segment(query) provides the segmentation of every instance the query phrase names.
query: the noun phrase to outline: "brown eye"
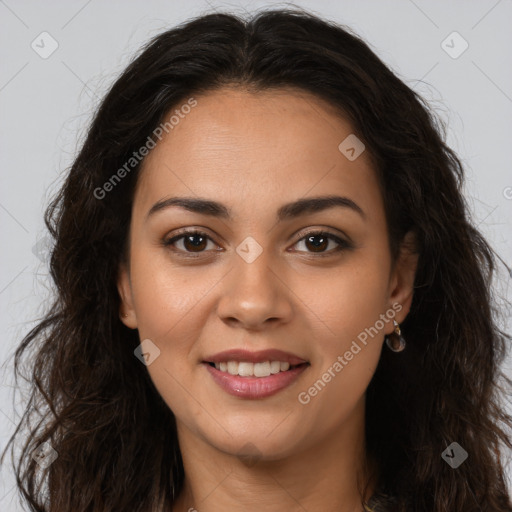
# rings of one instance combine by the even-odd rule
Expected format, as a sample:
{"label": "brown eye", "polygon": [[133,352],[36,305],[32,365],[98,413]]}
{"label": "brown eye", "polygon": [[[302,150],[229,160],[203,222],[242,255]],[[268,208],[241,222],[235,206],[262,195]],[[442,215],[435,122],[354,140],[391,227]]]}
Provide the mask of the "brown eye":
{"label": "brown eye", "polygon": [[184,242],[184,246],[186,250],[197,251],[204,250],[207,244],[207,237],[197,234],[193,234],[191,235],[187,235],[183,238]]}
{"label": "brown eye", "polygon": [[[303,242],[307,250],[303,252],[316,253],[320,255],[329,255],[351,247],[350,243],[342,239],[331,233],[320,231],[309,233],[298,241],[297,244]],[[330,242],[334,243],[335,247],[330,250],[326,250],[329,246]]]}
{"label": "brown eye", "polygon": [[[182,252],[189,253],[200,253],[205,251],[209,240],[211,241],[210,237],[205,233],[198,231],[188,231],[164,241],[164,246],[172,246]],[[178,247],[177,241],[182,243],[182,247]]]}
{"label": "brown eye", "polygon": [[322,252],[328,247],[329,238],[324,236],[316,235],[311,235],[305,238],[305,242],[307,249],[311,248],[313,252]]}

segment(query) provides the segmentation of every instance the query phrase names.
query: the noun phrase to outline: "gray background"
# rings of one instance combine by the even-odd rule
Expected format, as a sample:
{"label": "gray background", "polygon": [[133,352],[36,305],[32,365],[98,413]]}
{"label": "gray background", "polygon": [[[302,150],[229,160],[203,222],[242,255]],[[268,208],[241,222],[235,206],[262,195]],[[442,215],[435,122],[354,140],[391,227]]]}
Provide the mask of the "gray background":
{"label": "gray background", "polygon": [[[45,236],[42,214],[49,197],[55,192],[81,141],[94,108],[103,94],[137,49],[152,36],[193,16],[217,10],[227,10],[239,13],[267,6],[284,7],[288,4],[274,2],[166,1],[117,1],[83,0],[55,2],[0,0],[0,108],[1,177],[0,198],[0,224],[2,244],[0,272],[0,320],[4,328],[2,342],[3,349],[0,379],[0,449],[6,443],[22,410],[21,395],[13,399],[12,357],[15,346],[34,324],[48,299],[49,284],[46,265]],[[512,47],[512,0],[451,1],[397,0],[393,1],[311,0],[294,3],[355,29],[405,82],[423,95],[448,124],[448,142],[459,154],[467,171],[466,196],[471,206],[475,222],[504,260],[512,266],[512,143],[512,70],[510,55]],[[0,476],[0,510],[7,512],[21,511],[13,485],[11,470],[7,465]],[[510,276],[502,271],[496,282],[496,292],[511,299]],[[56,51],[46,58],[41,58],[53,45],[58,44]],[[510,332],[512,325],[509,318],[502,320]],[[507,373],[512,375],[510,358],[507,363]]]}

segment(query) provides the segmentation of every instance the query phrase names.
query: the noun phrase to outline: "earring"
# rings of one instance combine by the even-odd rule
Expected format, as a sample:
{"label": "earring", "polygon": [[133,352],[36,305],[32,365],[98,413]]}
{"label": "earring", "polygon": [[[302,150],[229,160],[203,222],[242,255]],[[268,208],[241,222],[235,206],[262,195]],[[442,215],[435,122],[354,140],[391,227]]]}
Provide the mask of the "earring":
{"label": "earring", "polygon": [[122,315],[123,319],[124,318],[128,317],[128,314],[124,313]]}
{"label": "earring", "polygon": [[385,336],[386,343],[389,349],[395,352],[400,352],[404,350],[406,346],[406,342],[404,338],[403,338],[401,334],[401,330],[399,324],[393,319],[394,328],[394,332],[390,334]]}

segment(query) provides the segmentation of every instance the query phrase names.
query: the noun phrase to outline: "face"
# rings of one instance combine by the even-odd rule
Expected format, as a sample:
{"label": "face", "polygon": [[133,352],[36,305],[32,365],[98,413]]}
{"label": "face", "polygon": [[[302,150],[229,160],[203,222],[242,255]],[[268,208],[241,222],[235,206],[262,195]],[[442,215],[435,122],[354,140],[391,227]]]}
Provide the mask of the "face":
{"label": "face", "polygon": [[[237,454],[249,442],[263,459],[278,459],[314,446],[353,424],[361,432],[365,392],[377,365],[386,333],[393,332],[393,319],[402,322],[410,307],[415,266],[414,257],[404,252],[392,270],[383,201],[368,153],[355,143],[338,146],[354,132],[352,126],[316,97],[289,89],[253,94],[237,89],[226,89],[195,97],[197,103],[148,154],[139,178],[131,214],[129,267],[120,267],[119,284],[124,324],[137,330],[151,356],[145,369],[177,419],[178,431],[227,454]],[[193,199],[196,205],[172,204],[171,198]],[[222,355],[229,350],[247,351]]]}

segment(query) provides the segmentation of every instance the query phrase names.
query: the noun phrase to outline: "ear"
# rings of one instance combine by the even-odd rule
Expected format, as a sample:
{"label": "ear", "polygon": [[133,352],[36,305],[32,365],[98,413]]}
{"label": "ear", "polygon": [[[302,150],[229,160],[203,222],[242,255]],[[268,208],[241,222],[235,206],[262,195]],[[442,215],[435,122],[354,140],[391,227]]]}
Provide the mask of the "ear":
{"label": "ear", "polygon": [[[410,310],[413,296],[414,281],[415,279],[419,254],[418,254],[416,237],[414,232],[410,231],[404,236],[390,280],[390,285],[389,308],[395,303],[396,321],[399,323],[403,322]],[[387,334],[390,334],[393,330],[393,325],[391,325]],[[402,309],[398,309],[398,303]]]}
{"label": "ear", "polygon": [[117,286],[120,297],[120,308],[119,315],[122,322],[128,327],[135,330],[138,326],[135,311],[133,304],[133,299],[130,279],[129,272],[125,263],[121,263],[119,269],[117,282]]}

